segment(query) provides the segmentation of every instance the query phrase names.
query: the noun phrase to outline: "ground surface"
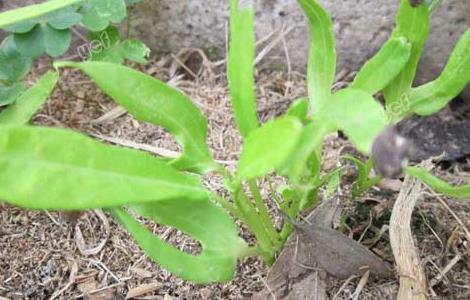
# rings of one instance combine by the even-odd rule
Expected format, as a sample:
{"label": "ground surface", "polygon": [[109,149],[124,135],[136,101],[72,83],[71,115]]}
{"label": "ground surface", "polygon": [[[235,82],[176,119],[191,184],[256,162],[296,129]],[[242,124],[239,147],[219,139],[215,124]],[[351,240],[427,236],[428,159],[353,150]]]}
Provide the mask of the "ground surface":
{"label": "ground surface", "polygon": [[[100,211],[86,213],[75,226],[67,224],[57,212],[29,212],[0,203],[0,299],[123,299],[134,293],[136,299],[246,299],[265,288],[265,279],[269,268],[254,257],[239,263],[236,279],[229,283],[206,286],[196,286],[174,277],[148,259],[128,234],[109,217],[104,217]],[[138,122],[126,114],[114,114],[116,105],[107,98],[85,77],[74,71],[65,70],[59,87],[34,120],[36,124],[71,128],[110,142],[156,152],[177,151],[178,147],[165,131],[156,127]],[[413,231],[429,281],[434,284],[429,293],[435,299],[470,299],[470,265],[468,244],[470,221],[470,204],[444,199],[440,202],[436,196],[425,189],[413,217]],[[172,84],[188,94],[208,118],[210,131],[209,142],[216,158],[233,167],[240,152],[240,138],[235,128],[225,86],[223,70],[207,61],[202,65],[200,59],[189,60],[166,57],[143,68],[146,72]],[[387,225],[396,192],[374,189],[368,195],[355,201],[349,198],[349,182],[355,174],[351,173],[342,187],[344,212],[343,222],[337,225],[341,231],[361,241],[386,260],[393,262],[388,238]],[[306,95],[305,78],[297,73],[280,73],[258,74],[259,113],[263,121],[284,111],[292,100]],[[371,278],[357,295],[359,277],[346,281],[328,280],[328,295],[333,299],[348,299],[358,295],[358,299],[393,299],[397,289],[397,278],[378,281]],[[338,156],[350,152],[349,144],[340,138],[332,137],[327,140],[325,170],[331,170],[339,164]],[[455,183],[470,182],[470,162],[462,160],[458,163],[448,163],[445,170],[435,170]],[[169,241],[188,251],[198,249],[195,243],[175,230],[148,223],[149,227]],[[42,61],[31,77],[32,82],[49,67]],[[216,190],[222,186],[218,180],[209,178],[208,182]],[[346,74],[341,74],[338,85],[348,80]],[[250,236],[241,227],[241,235],[250,240]]]}

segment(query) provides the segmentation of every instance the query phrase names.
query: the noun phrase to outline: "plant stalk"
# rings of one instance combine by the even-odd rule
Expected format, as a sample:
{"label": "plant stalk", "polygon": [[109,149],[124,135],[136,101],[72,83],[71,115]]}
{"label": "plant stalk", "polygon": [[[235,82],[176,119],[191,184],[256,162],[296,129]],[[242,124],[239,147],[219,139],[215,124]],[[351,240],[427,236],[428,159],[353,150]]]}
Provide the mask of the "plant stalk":
{"label": "plant stalk", "polygon": [[229,202],[224,198],[216,194],[212,194],[211,196],[212,196],[216,203],[220,204],[221,206],[236,218],[243,220],[243,217],[240,211],[236,206]]}
{"label": "plant stalk", "polygon": [[251,192],[255,201],[256,209],[257,209],[267,233],[273,243],[276,247],[280,246],[279,241],[280,237],[278,232],[276,230],[270,216],[257,184],[255,180],[249,180],[248,183]]}
{"label": "plant stalk", "polygon": [[261,249],[264,253],[263,258],[267,263],[271,264],[274,259],[274,254],[275,248],[271,241],[270,237],[267,233],[265,228],[261,222],[259,222],[259,216],[256,211],[256,209],[251,202],[242,189],[239,189],[234,195],[235,202],[243,216],[242,220],[245,220],[246,224],[255,236],[259,244]]}

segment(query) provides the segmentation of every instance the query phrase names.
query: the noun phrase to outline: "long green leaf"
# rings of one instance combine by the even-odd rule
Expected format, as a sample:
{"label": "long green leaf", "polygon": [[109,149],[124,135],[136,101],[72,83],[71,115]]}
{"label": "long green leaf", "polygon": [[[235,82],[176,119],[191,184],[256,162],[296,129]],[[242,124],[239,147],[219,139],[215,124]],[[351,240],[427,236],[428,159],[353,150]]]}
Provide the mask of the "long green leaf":
{"label": "long green leaf", "polygon": [[85,0],[51,0],[40,4],[37,4],[19,8],[4,12],[0,14],[0,28],[14,24],[20,22],[31,19],[37,18],[43,15],[60,9],[71,5],[79,3]]}
{"label": "long green leaf", "polygon": [[114,210],[114,214],[133,236],[145,252],[155,261],[173,274],[196,283],[225,282],[233,278],[238,257],[247,247],[243,240],[238,237],[236,226],[228,214],[207,199],[199,201],[191,201],[171,200],[133,207],[139,214],[160,224],[175,227],[200,242],[202,249],[201,253],[197,255],[188,254],[163,241],[143,226],[138,223],[130,216],[122,210]]}
{"label": "long green leaf", "polygon": [[256,109],[256,100],[254,78],[255,37],[254,30],[254,11],[251,1],[245,1],[231,0],[230,30],[231,34],[228,64],[228,83],[232,101],[232,105],[238,127],[243,137],[247,137],[251,131],[259,127]]}
{"label": "long green leaf", "polygon": [[437,112],[447,105],[447,103],[457,96],[465,87],[470,81],[470,29],[467,30],[460,39],[450,56],[448,61],[444,69],[438,78],[431,82],[417,88],[411,90],[409,97],[411,110],[421,115],[430,115]]}
{"label": "long green leaf", "polygon": [[336,93],[330,103],[325,109],[324,116],[336,124],[337,128],[345,132],[359,150],[365,153],[369,153],[374,139],[387,125],[387,118],[383,108],[371,95],[361,90],[357,90],[350,88],[346,88]]}
{"label": "long green leaf", "polygon": [[419,179],[428,185],[436,191],[450,197],[462,199],[470,200],[470,184],[461,186],[453,186],[446,182],[436,177],[425,170],[417,167],[409,167],[405,170],[408,174]]}
{"label": "long green leaf", "polygon": [[405,37],[411,44],[411,53],[408,62],[402,72],[384,89],[384,93],[386,101],[387,111],[391,111],[395,115],[401,115],[402,112],[396,111],[397,104],[401,105],[402,98],[411,88],[416,73],[417,67],[429,33],[429,12],[427,6],[423,4],[413,7],[408,0],[401,0],[399,9],[396,20],[396,27],[392,35],[394,37]]}
{"label": "long green leaf", "polygon": [[308,123],[309,107],[309,100],[306,98],[301,98],[296,100],[289,106],[289,107],[285,114],[291,116],[296,117],[304,123]]}
{"label": "long green leaf", "polygon": [[296,117],[286,116],[272,121],[268,122],[261,127],[252,132],[245,141],[239,163],[236,177],[239,181],[252,179],[263,176],[277,168],[281,167],[293,152],[297,144],[302,133],[302,124]]}
{"label": "long green leaf", "polygon": [[[314,170],[313,174],[320,170],[320,156],[324,138],[327,133],[331,131],[332,127],[328,125],[328,122],[321,122],[315,121],[308,124],[303,128],[301,136],[289,160],[286,161],[282,169],[281,173],[285,174],[290,179],[292,183],[298,183],[303,175],[308,171]],[[312,155],[317,156],[312,163],[317,165],[315,166],[309,165],[308,162]]]}
{"label": "long green leaf", "polygon": [[385,43],[378,53],[367,62],[358,73],[350,87],[356,89],[362,90],[370,94],[374,94],[380,91],[388,85],[402,70],[407,63],[411,52],[411,45],[403,36],[398,38],[392,38]]}
{"label": "long green leaf", "polygon": [[0,199],[19,206],[34,209],[54,209],[77,210],[116,206],[144,202],[151,202],[167,199],[204,199],[207,195],[201,183],[193,176],[185,175],[163,162],[144,152],[103,144],[81,134],[63,129],[8,125],[0,127]]}
{"label": "long green leaf", "polygon": [[330,17],[323,7],[315,0],[298,0],[299,3],[308,19],[311,36],[311,44],[309,53],[307,74],[308,84],[308,91],[313,113],[318,114],[329,100],[331,96],[331,88],[335,78],[336,66],[336,53],[332,19]]}
{"label": "long green leaf", "polygon": [[0,113],[0,125],[5,124],[15,124],[20,125],[28,123],[37,111],[41,108],[42,104],[46,101],[52,92],[58,80],[58,72],[49,71],[33,86],[21,95],[15,102]]}
{"label": "long green leaf", "polygon": [[205,173],[216,168],[216,164],[213,160],[206,142],[207,136],[207,124],[206,120],[199,110],[183,93],[150,76],[127,67],[116,64],[101,62],[86,62],[82,63],[66,62],[56,63],[56,67],[74,67],[78,68],[90,76],[101,89],[134,116],[140,120],[163,126],[168,130],[183,147],[183,154],[171,163],[175,168]]}

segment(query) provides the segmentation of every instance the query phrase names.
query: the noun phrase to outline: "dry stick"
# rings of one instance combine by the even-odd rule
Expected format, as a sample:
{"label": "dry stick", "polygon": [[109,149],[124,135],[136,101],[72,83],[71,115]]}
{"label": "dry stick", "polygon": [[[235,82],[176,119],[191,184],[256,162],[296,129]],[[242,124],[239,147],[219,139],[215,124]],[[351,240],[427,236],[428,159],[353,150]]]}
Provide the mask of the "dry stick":
{"label": "dry stick", "polygon": [[334,300],[338,299],[339,295],[344,291],[347,286],[352,280],[357,278],[358,276],[356,275],[352,275],[354,276],[351,276],[342,284],[340,288],[337,292],[333,297],[332,300]]}
{"label": "dry stick", "polygon": [[272,298],[272,300],[277,300],[277,296],[276,295],[273,291],[269,286],[265,279],[263,278],[261,277],[263,276],[258,275],[259,279],[260,279],[271,296]]}
{"label": "dry stick", "polygon": [[262,59],[280,43],[285,36],[289,35],[290,32],[296,28],[302,26],[297,25],[293,25],[285,30],[281,30],[281,32],[277,38],[271,41],[266,47],[262,49],[256,57],[254,61],[254,65],[256,66]]}
{"label": "dry stick", "polygon": [[427,285],[425,273],[420,261],[419,256],[415,247],[411,229],[411,219],[412,213],[421,191],[421,184],[417,180],[407,176],[393,208],[390,223],[390,240],[392,249],[397,265],[400,278],[400,286],[397,300],[415,300],[427,299]]}
{"label": "dry stick", "polygon": [[370,273],[370,271],[368,271],[364,273],[360,280],[352,297],[353,299],[354,300],[358,300],[361,293],[363,289],[367,283]]}
{"label": "dry stick", "polygon": [[452,268],[462,259],[462,255],[461,254],[457,254],[444,268],[443,270],[440,270],[439,274],[437,274],[435,278],[433,278],[430,282],[430,286],[432,287],[434,286],[441,281]]}
{"label": "dry stick", "polygon": [[[89,132],[88,134],[91,136],[101,140],[107,142],[120,146],[132,148],[138,150],[144,151],[160,156],[170,158],[177,158],[182,154],[179,152],[170,150],[160,147],[144,144],[137,143],[130,141],[118,138],[109,137],[99,134]],[[219,163],[225,165],[235,165],[237,161],[227,160],[215,160]]]}
{"label": "dry stick", "polygon": [[467,236],[467,239],[470,239],[470,232],[467,228],[463,222],[458,216],[449,206],[443,198],[436,193],[429,187],[428,188],[428,189],[438,200],[449,212],[454,218],[462,228]]}

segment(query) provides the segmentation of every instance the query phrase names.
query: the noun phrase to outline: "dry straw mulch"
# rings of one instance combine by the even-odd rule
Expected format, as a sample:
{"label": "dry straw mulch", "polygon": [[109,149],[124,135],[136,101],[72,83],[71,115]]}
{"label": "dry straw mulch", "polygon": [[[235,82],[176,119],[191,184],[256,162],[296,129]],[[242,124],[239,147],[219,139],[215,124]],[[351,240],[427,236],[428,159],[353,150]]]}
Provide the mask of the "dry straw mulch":
{"label": "dry straw mulch", "polygon": [[[26,211],[0,203],[0,299],[126,299],[165,299],[247,299],[264,288],[268,267],[256,258],[249,258],[239,263],[236,277],[230,283],[199,286],[178,279],[156,265],[137,247],[131,236],[109,217],[103,217],[102,211],[88,212],[74,225],[65,223],[56,212]],[[180,149],[170,135],[161,128],[140,122],[123,112],[94,86],[88,78],[73,70],[63,70],[60,86],[33,121],[38,125],[68,127],[113,144],[132,147],[157,154],[174,154]],[[434,298],[470,299],[469,249],[466,228],[470,227],[470,204],[441,199],[424,188],[412,218],[412,228],[420,259],[426,273],[429,284],[428,295]],[[241,147],[241,140],[234,123],[227,91],[223,63],[211,63],[196,49],[190,49],[173,56],[167,56],[146,66],[143,70],[185,92],[208,118],[210,132],[208,141],[216,158],[234,169]],[[345,198],[343,223],[337,225],[343,232],[371,247],[383,258],[393,262],[387,228],[390,210],[397,193],[373,189],[368,195],[356,201]],[[257,74],[258,113],[263,121],[282,113],[293,100],[306,95],[305,77],[295,72],[271,72]],[[398,291],[398,277],[387,280],[377,281],[371,278],[351,278],[345,281],[329,280],[327,292],[330,299],[393,299]],[[189,252],[198,252],[198,244],[177,230],[146,222],[147,227],[169,242]],[[330,137],[326,144],[324,168],[331,170],[337,166],[339,156],[350,148],[348,142],[338,137]],[[470,164],[464,163],[442,174],[455,181],[465,177],[468,183],[468,173],[459,171],[462,167],[470,168]],[[212,189],[222,190],[220,179],[208,177],[206,181]],[[31,81],[35,80],[48,66],[44,63],[36,68]],[[350,78],[348,72],[340,72],[338,87]],[[241,234],[251,242],[252,238],[241,226]],[[342,188],[344,195],[348,195],[349,185],[345,184]]]}

